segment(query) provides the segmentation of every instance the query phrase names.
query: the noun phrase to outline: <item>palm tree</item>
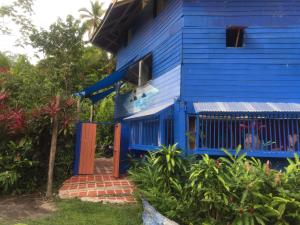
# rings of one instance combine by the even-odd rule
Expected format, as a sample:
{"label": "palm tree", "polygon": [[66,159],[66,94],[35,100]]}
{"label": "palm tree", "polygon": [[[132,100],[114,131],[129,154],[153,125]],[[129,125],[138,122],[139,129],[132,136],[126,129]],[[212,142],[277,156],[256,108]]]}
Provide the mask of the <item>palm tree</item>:
{"label": "palm tree", "polygon": [[90,1],[90,9],[84,8],[79,9],[79,12],[81,12],[80,18],[84,20],[84,23],[88,32],[89,36],[90,38],[100,24],[101,20],[101,18],[106,10],[103,10],[103,5],[102,1],[100,4],[98,0],[97,0],[94,2]]}

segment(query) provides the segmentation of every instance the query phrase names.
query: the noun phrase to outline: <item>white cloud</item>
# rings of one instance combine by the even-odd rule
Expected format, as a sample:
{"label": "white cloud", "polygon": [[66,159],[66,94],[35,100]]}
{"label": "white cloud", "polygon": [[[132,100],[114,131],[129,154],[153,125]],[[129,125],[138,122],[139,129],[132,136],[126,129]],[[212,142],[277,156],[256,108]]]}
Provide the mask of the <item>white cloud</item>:
{"label": "white cloud", "polygon": [[[34,12],[32,19],[33,23],[38,27],[41,27],[47,29],[52,23],[56,21],[58,17],[64,18],[71,13],[75,18],[79,18],[79,14],[78,10],[83,7],[90,8],[90,0],[35,0],[33,8]],[[11,35],[6,35],[0,34],[0,51],[6,51],[11,52],[14,54],[26,54],[33,58],[34,50],[29,47],[23,48],[15,46],[16,39],[19,37],[16,27],[12,27],[13,31]],[[111,0],[100,0],[100,2],[104,2],[106,7],[111,3]],[[0,5],[9,3],[12,0],[0,0]]]}

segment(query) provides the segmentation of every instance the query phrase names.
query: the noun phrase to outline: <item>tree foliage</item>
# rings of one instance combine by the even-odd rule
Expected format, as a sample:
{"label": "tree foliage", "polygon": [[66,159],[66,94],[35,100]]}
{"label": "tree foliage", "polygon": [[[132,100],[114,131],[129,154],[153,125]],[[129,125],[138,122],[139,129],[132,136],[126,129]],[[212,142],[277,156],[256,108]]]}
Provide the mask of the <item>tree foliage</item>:
{"label": "tree foliage", "polygon": [[82,8],[78,11],[81,12],[80,18],[84,21],[84,25],[87,30],[90,37],[93,35],[97,28],[100,24],[101,23],[101,19],[105,11],[103,8],[103,3],[99,3],[99,1],[97,0],[94,2],[90,1],[90,9],[86,8]]}
{"label": "tree foliage", "polygon": [[[64,20],[60,19],[47,29],[34,30],[30,37],[31,45],[45,55],[36,65],[32,65],[26,56],[22,55],[11,58],[1,52],[0,57],[0,66],[8,67],[8,70],[0,72],[0,80],[1,84],[0,99],[0,192],[27,192],[45,186],[45,180],[47,172],[51,139],[51,130],[53,118],[58,115],[58,128],[57,151],[54,168],[54,180],[56,184],[71,175],[73,162],[75,137],[76,109],[73,94],[98,81],[111,72],[114,64],[107,53],[90,46],[86,46],[82,40],[85,28],[73,16],[69,16]],[[106,121],[113,119],[113,97],[106,99],[95,107],[97,120]],[[99,132],[103,134],[98,140],[97,146],[106,146],[111,144],[113,132],[103,126]],[[81,119],[85,120],[89,112],[88,106],[89,102],[83,101],[81,105],[82,109]],[[57,108],[52,101],[58,93],[61,97],[61,106]]]}
{"label": "tree foliage", "polygon": [[38,66],[42,74],[50,79],[52,93],[63,92],[64,95],[69,95],[73,93],[77,90],[80,83],[80,75],[83,75],[82,66],[82,60],[84,44],[82,40],[84,29],[80,26],[80,22],[71,16],[68,16],[65,22],[60,19],[55,23],[51,25],[49,31],[43,29],[39,31],[35,30],[31,36],[32,46],[44,54],[45,58],[39,62]]}
{"label": "tree foliage", "polygon": [[11,24],[17,25],[19,29],[19,31],[22,36],[22,38],[18,40],[18,44],[20,45],[28,43],[27,42],[27,37],[30,35],[33,28],[34,27],[31,20],[31,16],[33,12],[32,8],[34,0],[12,0],[7,4],[0,6],[0,17],[3,21],[0,25],[0,32],[3,34],[11,34],[12,30],[11,29]]}

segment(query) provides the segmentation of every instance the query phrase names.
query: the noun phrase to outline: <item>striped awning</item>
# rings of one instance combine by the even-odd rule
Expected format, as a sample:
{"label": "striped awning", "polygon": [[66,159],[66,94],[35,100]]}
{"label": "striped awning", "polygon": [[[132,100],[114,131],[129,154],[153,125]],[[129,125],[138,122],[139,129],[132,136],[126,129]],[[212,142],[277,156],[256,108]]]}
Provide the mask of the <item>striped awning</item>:
{"label": "striped awning", "polygon": [[195,102],[197,103],[193,103],[193,106],[195,113],[206,112],[300,112],[300,104],[298,103],[275,103],[267,102],[269,103],[257,102]]}

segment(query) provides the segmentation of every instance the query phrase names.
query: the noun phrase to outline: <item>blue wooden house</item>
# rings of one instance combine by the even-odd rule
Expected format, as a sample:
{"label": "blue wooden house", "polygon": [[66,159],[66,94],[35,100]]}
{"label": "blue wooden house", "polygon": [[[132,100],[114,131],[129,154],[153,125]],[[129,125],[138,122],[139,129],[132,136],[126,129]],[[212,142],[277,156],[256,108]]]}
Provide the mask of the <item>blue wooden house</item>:
{"label": "blue wooden house", "polygon": [[239,144],[248,156],[275,158],[292,157],[300,148],[299,138],[300,122],[300,0],[295,0],[125,0],[112,2],[102,22],[91,40],[93,44],[114,54],[117,60],[116,71],[103,80],[81,92],[81,96],[90,98],[94,103],[116,91],[115,108],[115,120],[122,125],[121,151],[125,154],[128,150],[143,151],[156,150],[158,146],[177,143],[185,154],[197,154],[222,155],[221,147],[233,151]]}

